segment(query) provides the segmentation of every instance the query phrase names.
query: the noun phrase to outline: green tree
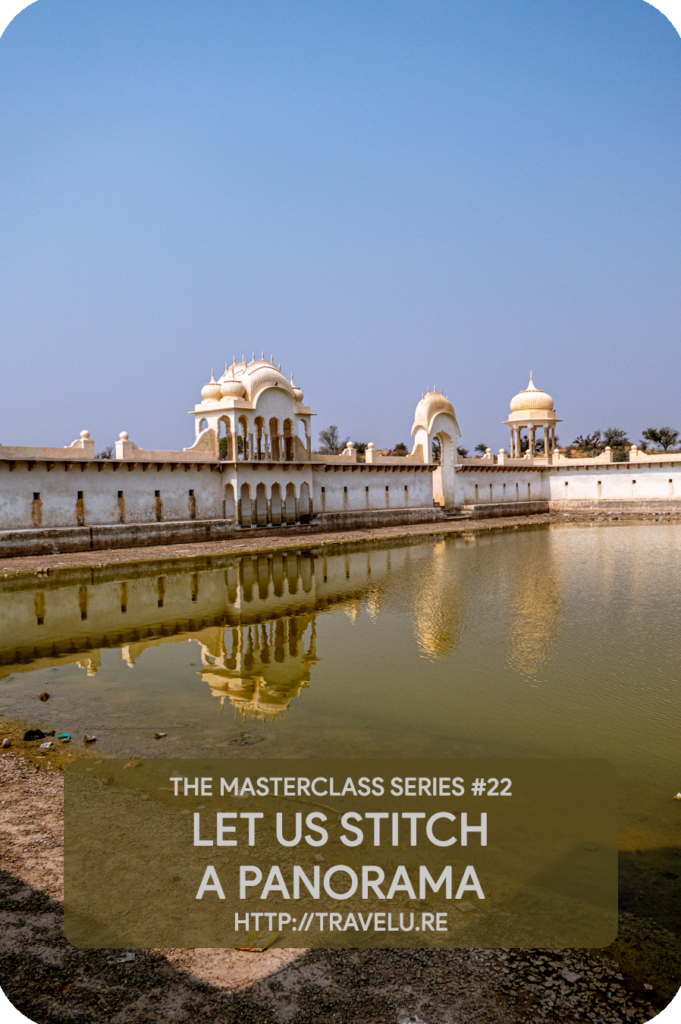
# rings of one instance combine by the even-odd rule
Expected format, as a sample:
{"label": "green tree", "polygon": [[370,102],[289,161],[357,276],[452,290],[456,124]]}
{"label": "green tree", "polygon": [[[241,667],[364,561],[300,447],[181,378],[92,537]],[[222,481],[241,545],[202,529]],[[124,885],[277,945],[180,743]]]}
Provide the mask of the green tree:
{"label": "green tree", "polygon": [[467,458],[469,455],[469,450],[462,447],[463,446],[458,446],[457,448],[457,452],[460,457]]}
{"label": "green tree", "polygon": [[348,435],[345,440],[341,440],[337,425],[330,425],[327,429],[319,431],[319,440],[321,444],[317,451],[321,454],[339,454],[345,449],[350,439]]}
{"label": "green tree", "polygon": [[[659,446],[662,450],[667,451],[679,442],[679,431],[669,427],[662,427],[658,429],[648,428],[642,432],[642,437],[647,441]],[[644,448],[648,446],[642,443],[640,446]]]}
{"label": "green tree", "polygon": [[479,453],[483,455],[484,455],[486,451],[488,446],[483,443],[477,444],[474,450]]}
{"label": "green tree", "polygon": [[397,456],[408,456],[408,448],[404,443],[400,442],[394,446],[390,454]]}
{"label": "green tree", "polygon": [[368,442],[361,442],[355,441],[354,444],[356,450],[358,454],[365,454],[366,450],[368,446]]}
{"label": "green tree", "polygon": [[631,444],[625,431],[615,428],[608,428],[603,432],[602,443],[602,447],[610,446],[612,449],[623,448]]}
{"label": "green tree", "polygon": [[593,457],[599,454],[601,450],[605,445],[602,441],[600,430],[596,430],[590,434],[584,435],[579,435],[572,443],[571,448],[575,450],[582,456],[589,457]]}

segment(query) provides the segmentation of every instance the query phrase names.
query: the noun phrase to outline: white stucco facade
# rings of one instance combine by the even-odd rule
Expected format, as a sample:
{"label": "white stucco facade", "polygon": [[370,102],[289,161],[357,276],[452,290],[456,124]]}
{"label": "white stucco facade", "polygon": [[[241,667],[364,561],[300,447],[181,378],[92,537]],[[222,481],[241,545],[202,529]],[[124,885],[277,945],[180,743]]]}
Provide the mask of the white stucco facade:
{"label": "white stucco facade", "polygon": [[[212,374],[193,410],[194,442],[183,450],[146,450],[122,431],[111,458],[95,457],[95,443],[86,431],[67,448],[0,446],[0,532],[7,552],[23,535],[23,550],[32,550],[29,534],[49,535],[35,550],[70,550],[53,532],[72,530],[70,544],[100,548],[159,542],[164,538],[213,539],[233,530],[315,524],[327,527],[434,519],[458,509],[480,514],[601,507],[681,507],[681,454],[629,452],[629,462],[615,462],[609,448],[593,459],[569,459],[555,449],[556,414],[551,397],[531,384],[511,400],[511,450],[474,458],[459,458],[456,446],[460,432],[454,408],[441,390],[427,391],[415,407],[412,452],[404,457],[382,455],[371,444],[362,458],[351,443],[341,454],[325,455],[312,452],[312,410],[304,404],[303,391],[270,360],[254,358],[229,365],[218,381]],[[527,431],[527,449],[523,454],[522,431]],[[537,432],[540,427],[544,430],[543,451]],[[180,532],[168,532],[168,524],[176,524]]]}

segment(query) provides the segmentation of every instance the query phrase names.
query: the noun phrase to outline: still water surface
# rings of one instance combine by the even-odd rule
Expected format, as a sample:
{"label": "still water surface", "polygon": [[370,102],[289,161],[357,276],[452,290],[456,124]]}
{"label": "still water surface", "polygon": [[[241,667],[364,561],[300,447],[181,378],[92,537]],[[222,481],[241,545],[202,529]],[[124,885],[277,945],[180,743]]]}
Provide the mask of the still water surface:
{"label": "still water surface", "polygon": [[[200,563],[84,572],[61,584],[54,580],[0,582],[0,709],[9,717],[72,733],[75,740],[94,732],[99,753],[128,756],[436,756],[603,757],[615,763],[621,778],[621,847],[631,849],[678,844],[681,803],[670,799],[681,788],[679,651],[681,524],[559,524],[382,547],[358,547],[330,554],[319,547],[276,556],[225,556]],[[37,701],[43,689],[51,693],[48,705]]]}

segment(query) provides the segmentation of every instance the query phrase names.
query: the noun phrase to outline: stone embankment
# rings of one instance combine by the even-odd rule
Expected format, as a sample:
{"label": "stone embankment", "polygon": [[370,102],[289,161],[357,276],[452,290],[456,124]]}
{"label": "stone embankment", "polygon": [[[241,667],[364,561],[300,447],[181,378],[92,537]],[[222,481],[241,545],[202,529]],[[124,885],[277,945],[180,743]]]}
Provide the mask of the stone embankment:
{"label": "stone embankment", "polygon": [[26,573],[60,576],[70,569],[81,567],[101,568],[106,566],[143,565],[166,559],[174,561],[201,561],[204,568],[210,568],[210,559],[216,556],[256,554],[292,550],[342,547],[346,545],[410,542],[451,535],[472,534],[488,530],[512,530],[556,523],[583,522],[602,523],[636,521],[672,522],[681,520],[681,512],[611,512],[581,510],[568,513],[545,513],[530,515],[444,520],[433,522],[320,532],[304,527],[294,527],[276,531],[255,529],[234,534],[230,539],[188,543],[159,544],[151,546],[40,555],[28,555],[0,558],[0,579]]}

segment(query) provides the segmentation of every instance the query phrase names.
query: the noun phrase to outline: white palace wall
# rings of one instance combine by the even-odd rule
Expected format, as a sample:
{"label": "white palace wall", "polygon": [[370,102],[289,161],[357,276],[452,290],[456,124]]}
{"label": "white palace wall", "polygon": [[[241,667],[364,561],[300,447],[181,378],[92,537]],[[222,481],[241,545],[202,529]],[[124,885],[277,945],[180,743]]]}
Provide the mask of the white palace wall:
{"label": "white palace wall", "polygon": [[640,456],[631,462],[598,463],[594,460],[565,460],[556,465],[533,465],[523,469],[516,466],[490,464],[477,466],[461,465],[456,468],[456,500],[458,505],[471,507],[485,515],[485,506],[495,506],[497,514],[515,514],[524,506],[526,511],[530,511],[528,504],[544,506],[547,511],[565,512],[598,508],[627,511],[681,510],[681,456],[660,454],[643,461]]}
{"label": "white palace wall", "polygon": [[[626,463],[616,463],[609,447],[596,458],[568,458],[549,445],[546,455],[537,451],[534,440],[536,423],[557,424],[552,398],[531,383],[511,401],[516,456],[488,451],[481,458],[459,458],[455,444],[460,432],[453,406],[440,390],[426,391],[416,407],[412,429],[413,451],[403,457],[384,455],[369,445],[361,462],[352,443],[339,455],[311,453],[311,412],[300,389],[269,360],[254,357],[233,365],[201,388],[202,401],[194,406],[195,440],[189,449],[170,451],[141,449],[122,432],[112,458],[95,457],[95,444],[86,430],[68,448],[0,446],[0,556],[90,550],[223,539],[245,529],[298,527],[310,531],[444,520],[457,510],[476,517],[587,509],[670,511],[681,509],[681,454],[646,453],[632,447]],[[531,431],[526,454],[520,458],[521,430]]]}

